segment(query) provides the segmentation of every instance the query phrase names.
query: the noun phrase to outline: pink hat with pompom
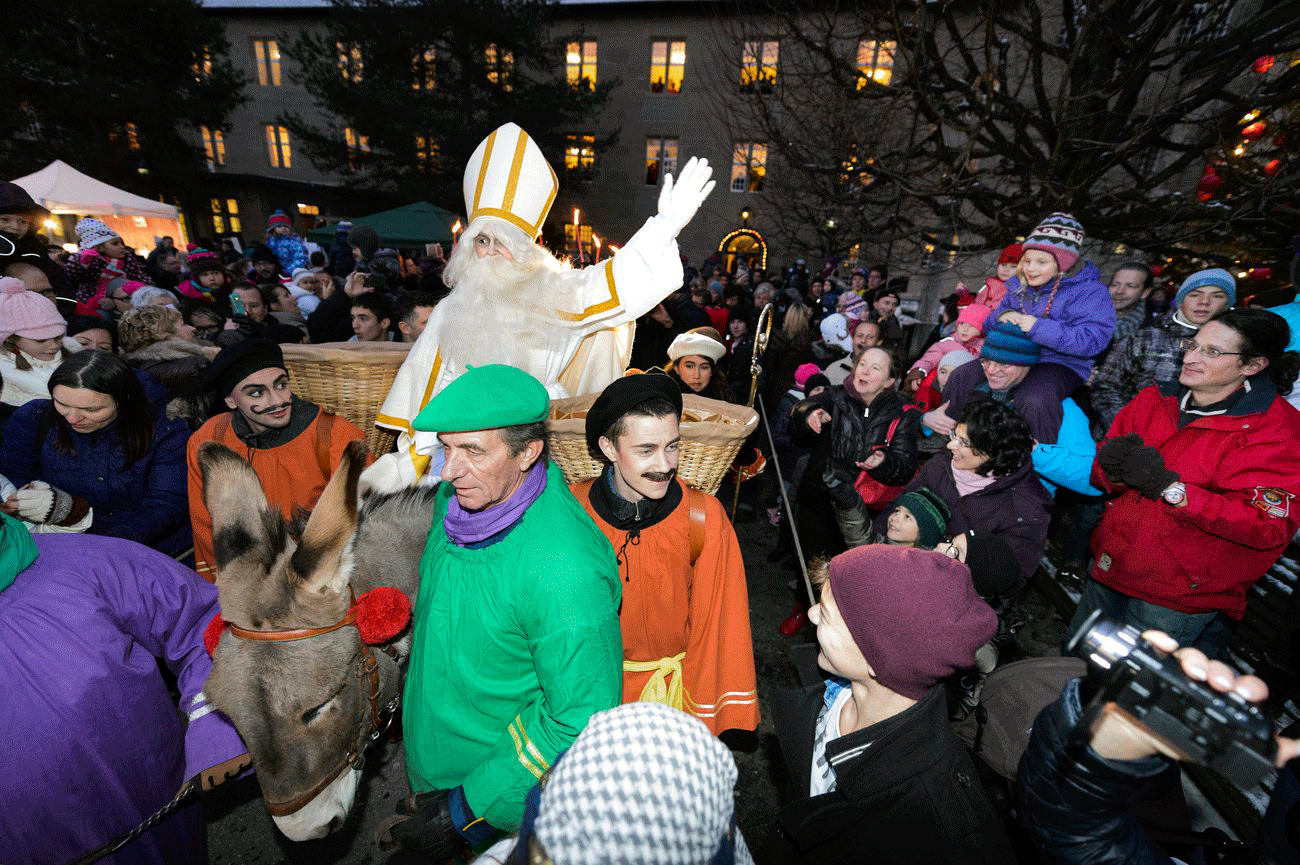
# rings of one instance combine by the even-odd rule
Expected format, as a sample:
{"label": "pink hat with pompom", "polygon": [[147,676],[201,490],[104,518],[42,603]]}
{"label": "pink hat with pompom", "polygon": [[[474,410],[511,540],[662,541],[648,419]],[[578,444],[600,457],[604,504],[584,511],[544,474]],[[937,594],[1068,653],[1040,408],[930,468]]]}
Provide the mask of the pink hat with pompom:
{"label": "pink hat with pompom", "polygon": [[53,303],[41,294],[29,291],[21,280],[11,277],[0,277],[0,342],[13,335],[35,340],[50,339],[61,336],[66,332],[66,323]]}
{"label": "pink hat with pompom", "polygon": [[813,363],[805,363],[797,367],[794,374],[794,380],[797,387],[801,389],[805,388],[807,380],[813,375],[822,372],[821,368]]}

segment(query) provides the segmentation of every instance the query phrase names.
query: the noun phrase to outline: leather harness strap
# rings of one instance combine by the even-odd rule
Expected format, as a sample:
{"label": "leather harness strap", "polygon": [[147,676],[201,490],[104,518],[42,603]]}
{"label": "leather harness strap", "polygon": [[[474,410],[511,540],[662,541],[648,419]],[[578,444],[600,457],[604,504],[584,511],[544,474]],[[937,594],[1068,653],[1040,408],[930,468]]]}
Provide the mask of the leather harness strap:
{"label": "leather harness strap", "polygon": [[322,627],[293,629],[273,631],[265,631],[246,629],[227,621],[227,628],[235,635],[246,640],[272,642],[288,642],[302,640],[332,632],[346,626],[355,624],[357,617],[355,606],[352,606],[341,620],[331,625]]}
{"label": "leather harness strap", "polygon": [[690,565],[694,566],[702,552],[706,542],[707,516],[705,508],[704,493],[687,486],[686,491],[689,513]]}

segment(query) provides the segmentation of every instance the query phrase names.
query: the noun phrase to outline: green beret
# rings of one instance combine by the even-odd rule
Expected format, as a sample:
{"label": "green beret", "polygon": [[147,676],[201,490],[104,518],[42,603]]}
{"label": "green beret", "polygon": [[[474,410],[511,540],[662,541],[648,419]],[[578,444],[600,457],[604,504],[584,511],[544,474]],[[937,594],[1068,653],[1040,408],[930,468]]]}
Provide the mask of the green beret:
{"label": "green beret", "polygon": [[549,396],[543,385],[531,375],[511,366],[496,364],[470,368],[431,399],[411,424],[416,431],[445,432],[460,432],[492,429],[544,421],[549,415]]}

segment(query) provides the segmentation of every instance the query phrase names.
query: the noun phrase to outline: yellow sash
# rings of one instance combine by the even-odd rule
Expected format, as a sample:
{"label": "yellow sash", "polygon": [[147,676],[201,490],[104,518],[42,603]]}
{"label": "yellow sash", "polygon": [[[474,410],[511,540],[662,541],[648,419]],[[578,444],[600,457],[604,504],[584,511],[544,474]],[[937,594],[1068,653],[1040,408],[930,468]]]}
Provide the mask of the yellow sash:
{"label": "yellow sash", "polygon": [[683,711],[685,697],[682,679],[682,662],[685,652],[673,656],[651,661],[624,661],[623,668],[625,672],[652,672],[637,701],[661,703]]}

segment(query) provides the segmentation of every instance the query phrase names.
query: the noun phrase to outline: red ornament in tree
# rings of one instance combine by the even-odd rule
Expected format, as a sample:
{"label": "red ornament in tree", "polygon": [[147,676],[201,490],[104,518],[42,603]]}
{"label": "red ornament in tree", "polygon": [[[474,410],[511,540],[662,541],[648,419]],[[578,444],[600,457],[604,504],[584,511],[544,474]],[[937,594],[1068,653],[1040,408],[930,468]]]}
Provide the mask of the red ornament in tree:
{"label": "red ornament in tree", "polygon": [[1251,268],[1248,274],[1249,279],[1255,282],[1266,282],[1272,278],[1272,269],[1268,267]]}
{"label": "red ornament in tree", "polygon": [[1258,74],[1263,75],[1270,71],[1275,62],[1275,57],[1272,55],[1263,55],[1256,59],[1253,64],[1253,70]]}
{"label": "red ornament in tree", "polygon": [[1267,124],[1262,119],[1246,126],[1242,130],[1242,137],[1247,141],[1253,142],[1258,140],[1263,137],[1267,129]]}
{"label": "red ornament in tree", "polygon": [[1198,192],[1202,194],[1211,195],[1215,192],[1222,186],[1223,180],[1216,174],[1206,174],[1201,178],[1196,187]]}
{"label": "red ornament in tree", "polygon": [[1274,175],[1279,169],[1281,165],[1281,160],[1278,158],[1274,158],[1265,164],[1264,169],[1265,173],[1269,175]]}
{"label": "red ornament in tree", "polygon": [[1204,203],[1209,201],[1212,197],[1211,193],[1202,191],[1197,193],[1197,198],[1198,202]]}
{"label": "red ornament in tree", "polygon": [[1163,265],[1157,264],[1150,266],[1150,270],[1152,274],[1153,278],[1158,278],[1161,274],[1163,270]]}

